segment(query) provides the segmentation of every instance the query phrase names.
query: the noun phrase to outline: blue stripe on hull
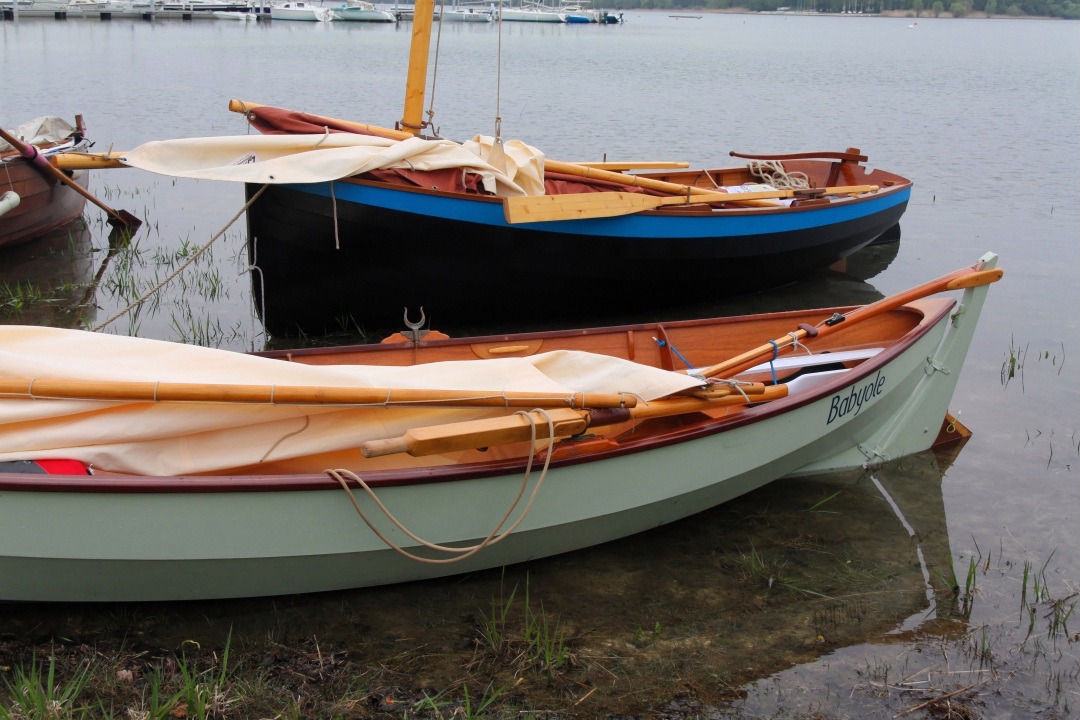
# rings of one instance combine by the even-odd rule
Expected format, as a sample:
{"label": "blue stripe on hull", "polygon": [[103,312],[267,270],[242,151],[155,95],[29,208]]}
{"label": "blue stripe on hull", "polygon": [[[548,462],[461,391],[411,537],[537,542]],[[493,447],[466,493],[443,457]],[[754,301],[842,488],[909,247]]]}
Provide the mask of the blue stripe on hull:
{"label": "blue stripe on hull", "polygon": [[[489,226],[527,230],[543,233],[571,234],[583,236],[658,239],[663,238],[725,238],[807,231],[870,216],[907,203],[910,197],[910,187],[853,202],[777,212],[762,211],[720,216],[679,216],[638,213],[616,217],[509,225],[505,220],[501,203],[462,199],[346,183],[335,183],[333,195],[339,203],[358,203],[384,209]],[[321,183],[283,186],[299,192],[331,198],[330,184]]]}

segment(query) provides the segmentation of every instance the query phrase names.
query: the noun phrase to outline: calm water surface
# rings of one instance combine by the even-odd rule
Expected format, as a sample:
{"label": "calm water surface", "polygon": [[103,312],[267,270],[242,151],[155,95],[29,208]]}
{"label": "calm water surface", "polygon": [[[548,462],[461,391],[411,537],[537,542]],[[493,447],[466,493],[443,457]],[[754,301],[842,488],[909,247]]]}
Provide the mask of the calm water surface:
{"label": "calm water surface", "polygon": [[[622,642],[655,619],[671,630],[649,647],[656,683],[679,695],[683,675],[701,687],[749,683],[738,712],[767,715],[789,706],[857,716],[870,700],[899,712],[911,706],[880,677],[933,670],[946,690],[984,681],[992,671],[1005,692],[979,697],[987,716],[1039,716],[1080,706],[1078,643],[1037,634],[1051,651],[1030,656],[1019,596],[1024,563],[1042,568],[1054,599],[1080,591],[1080,345],[1078,338],[1080,247],[1080,23],[1030,20],[911,20],[861,17],[709,15],[697,21],[656,13],[629,13],[625,26],[533,26],[447,27],[441,39],[434,121],[449,138],[492,132],[497,112],[507,138],[521,138],[559,159],[672,159],[713,167],[726,164],[728,150],[771,152],[860,148],[877,164],[916,181],[900,243],[853,258],[846,273],[828,272],[786,289],[698,310],[704,314],[866,302],[972,263],[988,249],[1000,253],[1007,276],[992,291],[952,406],[975,435],[951,464],[927,457],[863,478],[827,478],[814,484],[780,483],[734,504],[648,536],[528,567],[535,590],[572,625],[597,627],[598,644]],[[410,28],[345,24],[23,20],[0,23],[0,122],[9,127],[40,114],[84,115],[97,150],[126,149],[152,139],[247,133],[243,120],[225,107],[231,96],[388,126],[400,117]],[[88,205],[86,231],[0,254],[0,283],[54,287],[48,304],[20,312],[0,308],[0,323],[99,324],[154,284],[226,225],[243,203],[241,187],[173,180],[126,169],[94,174],[91,188],[110,203],[147,219],[136,249],[109,258],[101,214]],[[788,602],[773,621],[752,621],[762,594],[742,586],[718,602],[710,593],[753,542],[780,552],[794,545],[750,521],[774,508],[797,537],[819,539],[840,558],[913,568],[932,554],[935,579],[956,570],[962,584],[974,558],[979,588],[957,625],[957,600],[916,571],[912,586],[852,606]],[[294,613],[272,614],[270,602],[232,605],[205,620],[207,608],[170,607],[169,616],[212,635],[242,616],[287,623],[296,637],[313,630],[352,642],[357,612],[375,632],[436,638],[472,601],[484,606],[499,578],[484,578],[295,600]],[[252,312],[240,222],[154,303],[109,325],[107,331],[246,349],[268,342]],[[920,655],[938,631],[958,639],[980,627],[995,649],[993,667],[974,662],[960,640],[929,659]],[[921,509],[918,548],[888,498],[890,481],[933,507]],[[811,508],[838,487],[856,487],[859,493],[824,524]],[[31,624],[43,611],[5,607],[0,623]],[[1005,385],[1000,370],[1011,354],[1020,358],[1020,373]],[[808,587],[824,587],[834,567],[803,579]],[[379,613],[374,607],[406,602],[408,613]],[[446,598],[448,616],[417,596]],[[600,692],[590,700],[598,714],[611,698]],[[647,266],[625,291],[649,282]],[[962,681],[949,675],[960,665],[973,674]],[[501,88],[494,72],[501,41]],[[73,614],[49,615],[60,627]],[[73,310],[90,293],[92,307]],[[481,299],[476,328],[484,328]]]}

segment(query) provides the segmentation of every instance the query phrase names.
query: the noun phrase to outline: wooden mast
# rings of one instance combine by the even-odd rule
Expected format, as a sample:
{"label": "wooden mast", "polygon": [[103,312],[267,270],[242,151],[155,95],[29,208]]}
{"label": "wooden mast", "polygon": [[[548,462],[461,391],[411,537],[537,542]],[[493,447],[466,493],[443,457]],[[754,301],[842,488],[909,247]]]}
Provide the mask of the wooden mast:
{"label": "wooden mast", "polygon": [[419,135],[423,125],[423,109],[430,44],[430,40],[434,9],[434,0],[415,0],[413,26],[403,117],[400,123],[400,129],[413,135]]}

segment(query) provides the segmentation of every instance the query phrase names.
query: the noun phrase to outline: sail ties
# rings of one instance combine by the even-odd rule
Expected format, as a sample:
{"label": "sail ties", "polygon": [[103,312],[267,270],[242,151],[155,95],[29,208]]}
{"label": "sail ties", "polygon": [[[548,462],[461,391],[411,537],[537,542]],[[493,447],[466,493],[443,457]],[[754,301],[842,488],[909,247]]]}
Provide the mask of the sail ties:
{"label": "sail ties", "polygon": [[[529,455],[521,485],[509,507],[500,520],[481,542],[471,546],[455,547],[437,544],[421,538],[411,530],[389,510],[366,481],[357,474],[347,469],[328,469],[323,471],[342,487],[358,515],[383,543],[399,554],[413,561],[428,564],[448,564],[462,561],[501,541],[518,528],[532,509],[535,500],[545,480],[553,453],[547,452],[541,472],[519,516],[509,527],[503,528],[524,497],[533,469],[534,459],[538,453],[537,442],[536,421],[529,412],[517,411],[529,421],[531,433],[530,446],[532,451]],[[382,532],[364,510],[349,484],[350,480],[355,483],[368,495],[392,526],[423,547],[444,555],[443,557],[425,557],[406,550]],[[538,408],[530,412],[540,414],[547,421],[549,443],[554,441],[554,421],[544,409]]]}

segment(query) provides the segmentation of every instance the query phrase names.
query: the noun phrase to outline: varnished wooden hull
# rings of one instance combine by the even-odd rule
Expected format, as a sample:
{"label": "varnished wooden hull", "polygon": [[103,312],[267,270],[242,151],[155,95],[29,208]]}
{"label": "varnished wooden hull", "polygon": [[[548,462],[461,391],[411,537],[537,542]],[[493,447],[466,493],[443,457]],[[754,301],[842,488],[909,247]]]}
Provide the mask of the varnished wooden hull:
{"label": "varnished wooden hull", "polygon": [[[52,178],[48,178],[28,161],[12,156],[5,156],[0,172],[0,191],[13,191],[19,195],[21,201],[17,207],[0,216],[0,247],[14,245],[32,240],[68,223],[81,215],[85,204],[84,197],[70,187]],[[89,177],[88,171],[78,170],[72,174],[75,181],[85,188]]]}

